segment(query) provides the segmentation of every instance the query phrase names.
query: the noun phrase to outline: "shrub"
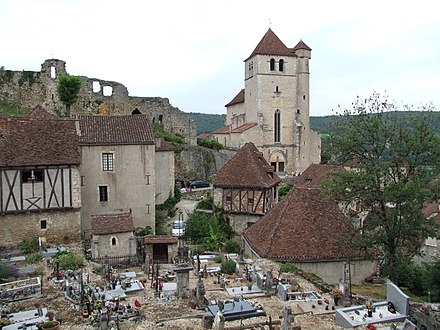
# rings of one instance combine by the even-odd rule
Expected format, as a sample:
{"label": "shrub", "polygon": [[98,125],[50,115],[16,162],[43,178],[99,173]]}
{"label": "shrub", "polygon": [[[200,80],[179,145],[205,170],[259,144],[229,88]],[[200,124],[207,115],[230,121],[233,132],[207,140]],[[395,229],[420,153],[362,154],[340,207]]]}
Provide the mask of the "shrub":
{"label": "shrub", "polygon": [[285,184],[287,185],[284,185],[280,186],[279,191],[278,189],[279,199],[281,201],[283,199],[292,188],[292,186]]}
{"label": "shrub", "polygon": [[152,226],[146,226],[145,228],[139,227],[136,228],[133,235],[141,237],[149,235],[153,235],[153,231],[151,227]]}
{"label": "shrub", "polygon": [[214,206],[213,202],[213,198],[212,195],[210,195],[205,198],[198,203],[196,208],[198,209],[205,210],[213,210]]}
{"label": "shrub", "polygon": [[223,261],[222,257],[218,256],[215,256],[213,260],[214,260],[215,263],[221,263]]}
{"label": "shrub", "polygon": [[7,264],[0,263],[0,278],[5,279],[11,276],[12,271],[10,266],[6,265]]}
{"label": "shrub", "polygon": [[221,272],[225,274],[233,274],[235,271],[236,267],[236,263],[232,260],[226,260],[221,263]]}
{"label": "shrub", "polygon": [[26,256],[26,260],[30,262],[37,262],[42,260],[43,258],[43,256],[37,252],[29,254]]}
{"label": "shrub", "polygon": [[38,237],[34,237],[29,240],[24,240],[19,243],[19,247],[23,254],[27,254],[40,251],[39,250],[39,246]]}
{"label": "shrub", "polygon": [[93,272],[96,274],[102,274],[102,269],[103,269],[102,265],[98,265],[93,267]]}
{"label": "shrub", "polygon": [[238,241],[234,240],[227,240],[225,244],[225,251],[228,253],[239,253],[241,248],[240,244]]}
{"label": "shrub", "polygon": [[84,256],[80,256],[71,251],[60,254],[58,258],[59,262],[59,268],[61,269],[68,270],[66,269],[74,270],[84,266],[85,262]]}
{"label": "shrub", "polygon": [[224,149],[224,146],[222,144],[215,140],[205,139],[198,139],[197,142],[198,145],[201,146],[209,148],[215,150],[219,150]]}

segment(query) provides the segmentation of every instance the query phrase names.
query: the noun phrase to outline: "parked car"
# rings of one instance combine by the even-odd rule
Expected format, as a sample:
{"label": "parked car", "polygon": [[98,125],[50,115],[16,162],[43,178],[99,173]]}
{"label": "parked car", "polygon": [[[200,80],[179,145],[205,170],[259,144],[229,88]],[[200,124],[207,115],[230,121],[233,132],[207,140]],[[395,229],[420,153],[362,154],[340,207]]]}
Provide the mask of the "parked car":
{"label": "parked car", "polygon": [[172,223],[172,236],[177,237],[181,237],[184,235],[186,223],[183,221],[182,221],[177,220]]}
{"label": "parked car", "polygon": [[194,180],[190,182],[190,188],[195,188],[210,187],[210,183],[206,181],[202,180]]}

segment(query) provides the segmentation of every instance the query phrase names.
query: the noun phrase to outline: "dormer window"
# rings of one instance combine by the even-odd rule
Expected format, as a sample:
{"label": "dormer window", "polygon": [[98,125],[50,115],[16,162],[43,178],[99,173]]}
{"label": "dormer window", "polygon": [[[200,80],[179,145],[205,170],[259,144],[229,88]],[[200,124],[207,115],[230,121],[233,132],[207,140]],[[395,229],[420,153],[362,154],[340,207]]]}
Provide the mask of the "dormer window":
{"label": "dormer window", "polygon": [[285,60],[281,59],[279,61],[279,71],[284,71],[284,61]]}
{"label": "dormer window", "polygon": [[274,71],[275,69],[275,59],[271,58],[273,59],[270,59],[270,71]]}

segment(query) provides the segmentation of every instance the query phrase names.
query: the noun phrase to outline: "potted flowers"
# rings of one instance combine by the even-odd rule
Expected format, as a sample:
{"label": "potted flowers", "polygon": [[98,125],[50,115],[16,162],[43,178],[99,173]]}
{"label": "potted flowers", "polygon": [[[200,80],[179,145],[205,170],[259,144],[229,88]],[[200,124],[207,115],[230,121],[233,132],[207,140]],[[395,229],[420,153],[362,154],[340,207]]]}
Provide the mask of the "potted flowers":
{"label": "potted flowers", "polygon": [[44,329],[57,330],[59,329],[60,322],[56,320],[54,320],[55,313],[53,311],[49,311],[46,313],[46,317],[50,320],[46,321],[43,321],[36,324],[37,328],[37,329],[42,330]]}
{"label": "potted flowers", "polygon": [[337,288],[333,288],[330,293],[330,294],[334,300],[336,306],[337,304],[338,306],[338,302],[339,300],[342,296],[342,292],[341,290]]}

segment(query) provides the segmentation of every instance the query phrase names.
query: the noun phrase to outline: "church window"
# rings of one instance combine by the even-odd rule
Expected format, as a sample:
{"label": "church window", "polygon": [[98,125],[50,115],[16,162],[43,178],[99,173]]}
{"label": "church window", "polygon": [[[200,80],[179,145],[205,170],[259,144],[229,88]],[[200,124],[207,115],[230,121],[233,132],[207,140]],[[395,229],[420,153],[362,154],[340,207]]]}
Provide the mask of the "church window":
{"label": "church window", "polygon": [[113,153],[102,153],[102,170],[105,171],[113,171]]}
{"label": "church window", "polygon": [[275,59],[271,58],[273,59],[270,59],[270,71],[274,71],[275,69]]}
{"label": "church window", "polygon": [[281,59],[279,61],[279,71],[284,71],[284,61],[285,60]]}
{"label": "church window", "polygon": [[280,122],[281,124],[280,117],[280,110],[277,109],[275,112],[274,117],[274,142],[280,142]]}
{"label": "church window", "polygon": [[108,187],[106,186],[98,186],[99,192],[99,201],[102,202],[108,202]]}

